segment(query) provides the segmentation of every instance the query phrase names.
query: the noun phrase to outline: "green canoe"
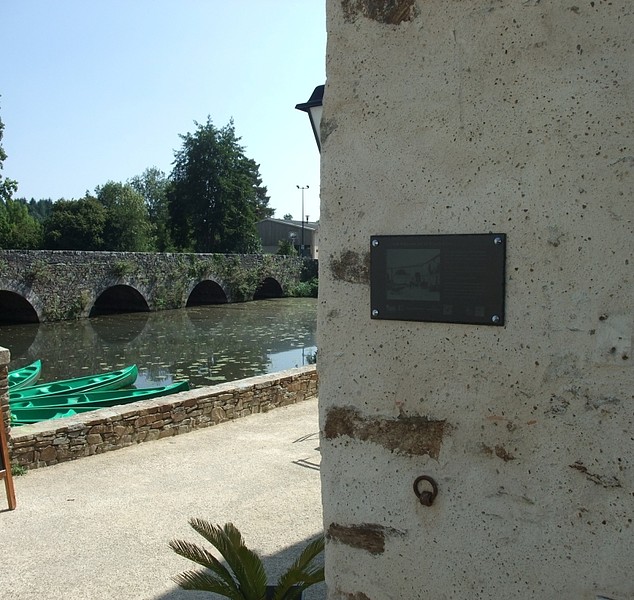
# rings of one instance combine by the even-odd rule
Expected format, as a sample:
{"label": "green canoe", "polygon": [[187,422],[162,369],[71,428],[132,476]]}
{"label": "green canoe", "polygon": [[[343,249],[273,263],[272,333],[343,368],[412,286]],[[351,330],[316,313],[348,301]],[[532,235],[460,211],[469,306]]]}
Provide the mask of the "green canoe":
{"label": "green canoe", "polygon": [[72,394],[92,390],[102,390],[117,389],[131,385],[135,382],[138,372],[136,364],[121,370],[113,371],[102,374],[57,381],[46,384],[36,385],[16,391],[9,390],[9,401],[10,407],[14,402],[49,396],[55,396]]}
{"label": "green canoe", "polygon": [[102,391],[96,391],[65,395],[48,396],[11,402],[11,410],[14,415],[19,411],[34,410],[41,408],[54,408],[58,410],[64,410],[79,407],[98,408],[114,406],[163,396],[189,390],[189,381],[181,381],[165,386],[139,389],[133,388]]}
{"label": "green canoe", "polygon": [[24,409],[15,411],[11,410],[11,425],[14,426],[37,423],[46,420],[59,419],[72,416],[84,412],[88,412],[96,409],[92,408],[83,408],[77,407],[72,409],[55,407],[57,408],[40,408]]}
{"label": "green canoe", "polygon": [[33,385],[39,377],[41,373],[41,360],[36,360],[35,362],[18,369],[8,372],[8,388],[12,391],[24,388]]}

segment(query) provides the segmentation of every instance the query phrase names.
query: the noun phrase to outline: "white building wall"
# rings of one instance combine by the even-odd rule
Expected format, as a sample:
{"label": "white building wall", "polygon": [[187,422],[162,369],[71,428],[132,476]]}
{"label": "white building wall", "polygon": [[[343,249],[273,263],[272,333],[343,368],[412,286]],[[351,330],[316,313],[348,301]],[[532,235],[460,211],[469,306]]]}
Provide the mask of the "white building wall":
{"label": "white building wall", "polygon": [[[634,452],[633,263],[634,6],[630,0],[567,3],[556,0],[328,0],[328,50],[322,145],[320,248],[319,355],[322,476],[329,599],[354,600],[533,598],[631,600],[634,596]],[[505,327],[370,320],[369,241],[372,234],[490,233],[508,234]],[[439,495],[432,507],[421,506],[411,486],[418,475],[430,475],[438,481]]]}

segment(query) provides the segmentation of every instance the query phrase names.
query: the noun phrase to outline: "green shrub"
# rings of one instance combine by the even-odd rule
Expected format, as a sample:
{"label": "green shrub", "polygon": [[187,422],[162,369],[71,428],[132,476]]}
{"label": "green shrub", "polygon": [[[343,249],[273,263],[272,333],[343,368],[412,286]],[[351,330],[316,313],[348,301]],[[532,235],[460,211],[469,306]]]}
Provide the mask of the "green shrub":
{"label": "green shrub", "polygon": [[128,260],[117,260],[113,265],[112,270],[114,274],[118,277],[122,277],[129,274],[133,273],[135,270],[135,264]]}
{"label": "green shrub", "polygon": [[44,283],[48,281],[51,275],[50,266],[44,261],[37,258],[26,272],[25,277],[26,279],[31,285],[36,282],[40,283]]}
{"label": "green shrub", "polygon": [[297,250],[290,240],[280,240],[278,243],[277,255],[290,256],[297,256],[298,254]]}
{"label": "green shrub", "polygon": [[303,282],[298,283],[291,291],[290,296],[295,297],[309,297],[318,298],[318,278],[314,276],[311,280]]}
{"label": "green shrub", "polygon": [[13,464],[11,466],[11,473],[14,477],[26,475],[27,472],[27,468],[21,465]]}

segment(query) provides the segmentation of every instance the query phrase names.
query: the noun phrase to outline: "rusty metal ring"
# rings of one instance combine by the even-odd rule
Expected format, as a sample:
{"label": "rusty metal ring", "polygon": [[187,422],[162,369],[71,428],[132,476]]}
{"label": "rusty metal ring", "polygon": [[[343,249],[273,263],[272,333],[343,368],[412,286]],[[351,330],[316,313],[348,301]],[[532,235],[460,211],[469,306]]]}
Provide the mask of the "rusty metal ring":
{"label": "rusty metal ring", "polygon": [[[426,506],[431,506],[435,499],[438,493],[438,486],[436,482],[433,478],[429,476],[424,475],[418,477],[414,482],[413,486],[414,492],[418,498],[421,503]],[[419,484],[423,481],[427,482],[432,486],[432,491],[421,491],[419,488]]]}

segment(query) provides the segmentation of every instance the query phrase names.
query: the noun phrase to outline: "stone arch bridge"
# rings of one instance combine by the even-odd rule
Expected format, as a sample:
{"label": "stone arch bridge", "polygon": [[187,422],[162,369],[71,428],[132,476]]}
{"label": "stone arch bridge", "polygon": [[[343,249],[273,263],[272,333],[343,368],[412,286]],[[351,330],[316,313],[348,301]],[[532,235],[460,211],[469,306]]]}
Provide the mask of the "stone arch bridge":
{"label": "stone arch bridge", "polygon": [[293,289],[298,283],[317,275],[316,261],[305,258],[270,255],[239,255],[207,254],[0,250],[0,323],[17,323],[71,320],[104,314],[173,309],[196,305],[247,301],[257,299],[292,295]]}

